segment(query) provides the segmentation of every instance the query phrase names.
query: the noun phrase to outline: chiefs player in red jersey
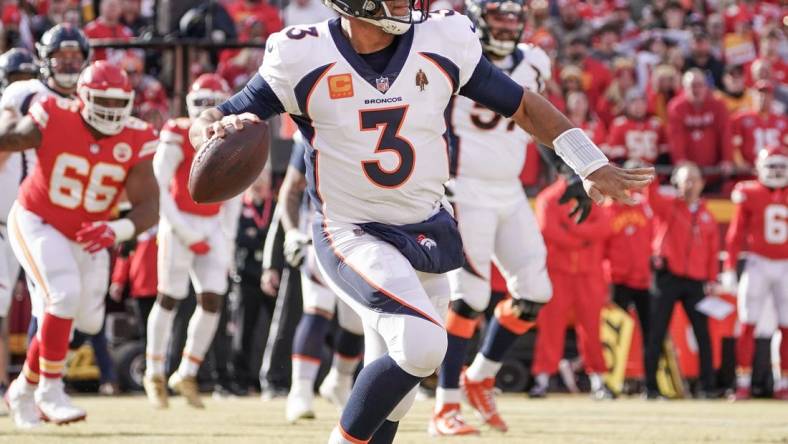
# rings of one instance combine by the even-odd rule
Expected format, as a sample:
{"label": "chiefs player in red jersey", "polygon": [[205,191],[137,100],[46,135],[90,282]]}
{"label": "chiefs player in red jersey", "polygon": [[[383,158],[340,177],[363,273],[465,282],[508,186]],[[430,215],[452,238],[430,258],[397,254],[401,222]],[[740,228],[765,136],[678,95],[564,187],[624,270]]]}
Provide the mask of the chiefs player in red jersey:
{"label": "chiefs player in red jersey", "polygon": [[[8,222],[12,248],[29,279],[34,315],[39,321],[39,329],[29,348],[23,373],[12,384],[5,397],[19,427],[35,427],[41,419],[59,424],[82,420],[86,417],[85,411],[73,405],[64,391],[62,376],[71,331],[75,328],[89,334],[98,333],[103,324],[105,295],[109,278],[109,255],[106,249],[154,225],[157,216],[158,192],[151,164],[156,145],[154,132],[149,125],[130,116],[133,94],[127,77],[120,69],[106,62],[95,62],[82,73],[77,84],[78,102],[53,96],[34,105],[27,116],[0,123],[0,151],[17,151],[35,146],[39,160],[35,168],[22,184],[19,196],[12,208]],[[111,220],[113,211],[124,190],[133,208],[124,219]]]}
{"label": "chiefs player in red jersey", "polygon": [[219,320],[222,295],[226,292],[230,258],[219,215],[222,204],[197,204],[188,192],[188,177],[195,150],[187,137],[191,121],[204,110],[222,103],[232,94],[225,80],[215,74],[203,74],[195,80],[187,97],[189,117],[169,120],[162,129],[159,145],[154,161],[154,168],[160,191],[161,218],[159,227],[158,284],[158,298],[149,316],[146,356],[147,365],[144,386],[150,402],[158,408],[166,408],[168,404],[164,373],[164,357],[169,343],[177,302],[188,296],[190,275],[199,303],[190,321],[182,360],[178,369],[169,380],[168,385],[186,398],[190,406],[203,408],[196,379],[197,372],[204,356],[213,339]]}
{"label": "chiefs player in red jersey", "polygon": [[784,115],[773,113],[772,104],[774,100],[774,86],[772,82],[761,80],[755,84],[753,99],[753,108],[733,115],[729,126],[730,134],[728,140],[731,145],[734,158],[739,165],[752,168],[759,153],[767,147],[788,144],[788,119]]}
{"label": "chiefs player in red jersey", "polygon": [[753,338],[755,326],[763,311],[771,309],[772,303],[776,306],[779,326],[783,338],[780,348],[782,377],[775,390],[775,396],[788,401],[788,283],[785,277],[788,273],[788,148],[783,145],[761,151],[756,162],[758,179],[737,184],[732,194],[732,200],[736,205],[734,215],[726,236],[728,255],[721,280],[724,287],[731,288],[736,286],[736,265],[739,254],[746,241],[747,260],[738,288],[738,315],[743,328],[737,344],[738,373],[736,399],[747,399],[750,395],[750,380],[753,355]]}
{"label": "chiefs player in red jersey", "polygon": [[609,131],[607,144],[603,146],[603,150],[610,159],[619,162],[624,162],[628,160],[638,160],[653,164],[659,156],[667,151],[667,143],[663,125],[657,117],[647,117],[647,102],[642,93],[635,89],[630,89],[626,95],[625,115],[614,119]]}

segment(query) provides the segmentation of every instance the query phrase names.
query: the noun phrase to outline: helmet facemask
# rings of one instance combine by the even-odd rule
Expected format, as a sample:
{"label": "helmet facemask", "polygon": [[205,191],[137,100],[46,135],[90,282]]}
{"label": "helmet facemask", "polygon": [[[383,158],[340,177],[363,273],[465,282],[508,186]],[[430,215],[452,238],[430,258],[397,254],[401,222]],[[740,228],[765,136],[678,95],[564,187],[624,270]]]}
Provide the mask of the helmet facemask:
{"label": "helmet facemask", "polygon": [[[429,17],[429,0],[322,0],[325,5],[348,17],[354,17],[377,26],[387,33],[395,35],[401,35],[407,32],[413,24],[421,23]],[[407,14],[394,15],[395,9],[408,3],[408,10]]]}
{"label": "helmet facemask", "polygon": [[501,2],[492,2],[480,5],[473,2],[468,2],[468,15],[476,15],[477,29],[484,51],[500,57],[508,56],[513,52],[520,41],[525,27],[525,12],[522,4],[512,1],[505,1]]}
{"label": "helmet facemask", "polygon": [[760,155],[756,163],[758,179],[764,186],[775,189],[782,188],[788,186],[788,157],[781,155],[767,155],[764,151],[764,154]]}
{"label": "helmet facemask", "polygon": [[56,84],[65,89],[71,89],[76,86],[81,72],[87,64],[87,61],[80,50],[77,42],[72,43],[67,41],[62,44],[60,49],[45,59],[46,68]]}
{"label": "helmet facemask", "polygon": [[108,136],[115,135],[121,132],[125,126],[128,119],[131,115],[133,105],[134,91],[128,92],[118,88],[111,88],[104,90],[84,87],[79,89],[78,93],[83,105],[81,112],[82,116],[88,124],[101,133]]}

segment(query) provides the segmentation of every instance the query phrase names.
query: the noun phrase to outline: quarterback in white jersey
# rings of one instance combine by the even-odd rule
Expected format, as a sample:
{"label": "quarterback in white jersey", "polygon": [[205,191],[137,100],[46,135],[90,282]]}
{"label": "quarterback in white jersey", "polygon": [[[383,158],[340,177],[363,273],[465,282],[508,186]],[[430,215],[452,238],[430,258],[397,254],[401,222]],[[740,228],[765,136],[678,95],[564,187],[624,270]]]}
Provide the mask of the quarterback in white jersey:
{"label": "quarterback in white jersey", "polygon": [[[497,412],[493,397],[494,381],[502,357],[514,340],[532,325],[539,308],[551,298],[552,288],[545,265],[546,247],[519,178],[526,159],[526,147],[534,139],[512,121],[465,97],[455,97],[449,112],[451,128],[452,179],[449,189],[463,243],[465,262],[462,268],[450,272],[451,302],[446,325],[450,352],[441,366],[434,414],[428,428],[431,435],[461,435],[478,433],[478,429],[466,423],[460,415],[460,381],[468,344],[475,331],[479,317],[488,307],[490,296],[491,259],[495,261],[504,276],[513,299],[502,300],[489,326],[480,352],[470,369],[462,375],[462,388],[466,398],[490,427],[505,432],[508,428]],[[525,24],[525,7],[522,0],[467,0],[466,11],[478,30],[485,56],[518,84],[536,93],[541,93],[551,74],[549,57],[541,48],[519,43]],[[521,316],[512,316],[514,305]]]}
{"label": "quarterback in white jersey", "polygon": [[590,193],[599,200],[606,194],[627,200],[626,189],[647,185],[654,175],[651,170],[624,170],[611,166],[598,148],[540,95],[523,89],[485,59],[473,25],[465,16],[449,11],[427,13],[429,2],[365,0],[325,0],[343,17],[318,24],[288,28],[270,37],[262,67],[244,89],[218,108],[205,111],[189,131],[196,147],[210,137],[223,137],[227,125],[243,130],[245,120],[253,121],[288,112],[312,144],[306,157],[309,194],[321,209],[312,228],[318,265],[329,286],[363,319],[365,338],[365,362],[338,424],[329,437],[330,443],[392,442],[400,419],[412,405],[417,384],[443,362],[447,344],[444,317],[448,309],[449,287],[445,272],[462,265],[461,240],[454,221],[443,204],[444,184],[449,178],[448,136],[444,113],[453,95],[462,94],[514,120],[543,142],[550,144],[587,180]]}

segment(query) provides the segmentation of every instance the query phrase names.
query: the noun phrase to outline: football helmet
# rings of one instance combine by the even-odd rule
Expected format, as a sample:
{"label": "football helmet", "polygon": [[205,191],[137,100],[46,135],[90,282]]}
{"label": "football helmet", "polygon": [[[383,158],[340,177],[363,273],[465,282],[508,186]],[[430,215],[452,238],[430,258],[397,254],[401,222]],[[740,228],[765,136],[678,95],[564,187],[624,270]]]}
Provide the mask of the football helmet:
{"label": "football helmet", "polygon": [[82,103],[81,115],[87,123],[101,133],[107,135],[114,135],[121,132],[131,114],[134,98],[134,93],[127,75],[121,68],[106,61],[96,61],[86,68],[80,76],[77,86],[77,93]]}
{"label": "football helmet", "polygon": [[466,0],[466,14],[476,27],[476,31],[479,36],[484,51],[502,57],[512,53],[521,39],[525,25],[525,7],[524,0]]}
{"label": "football helmet", "polygon": [[758,181],[765,186],[771,188],[782,188],[788,186],[788,147],[784,146],[775,146],[770,148],[761,150],[758,155],[756,162],[756,166]]}
{"label": "football helmet", "polygon": [[10,76],[19,75],[25,75],[32,79],[37,76],[40,69],[33,55],[27,50],[23,48],[13,48],[0,55],[0,90],[4,90],[12,81]]}
{"label": "football helmet", "polygon": [[[40,42],[36,44],[39,58],[42,62],[42,72],[46,78],[52,78],[57,85],[66,89],[71,89],[76,85],[82,70],[87,66],[90,53],[90,47],[88,39],[80,29],[67,23],[54,26],[43,35]],[[76,50],[82,56],[58,57],[60,50]]]}
{"label": "football helmet", "polygon": [[227,100],[230,96],[232,92],[227,82],[221,76],[211,73],[200,75],[193,83],[186,97],[187,110],[190,118],[197,118],[205,110],[217,106]]}
{"label": "football helmet", "polygon": [[[430,0],[323,0],[324,4],[343,15],[360,19],[378,26],[385,32],[390,34],[399,35],[406,33],[413,24],[424,22],[429,16],[429,8]],[[394,15],[391,7],[394,2],[408,2],[408,13],[400,15]]]}

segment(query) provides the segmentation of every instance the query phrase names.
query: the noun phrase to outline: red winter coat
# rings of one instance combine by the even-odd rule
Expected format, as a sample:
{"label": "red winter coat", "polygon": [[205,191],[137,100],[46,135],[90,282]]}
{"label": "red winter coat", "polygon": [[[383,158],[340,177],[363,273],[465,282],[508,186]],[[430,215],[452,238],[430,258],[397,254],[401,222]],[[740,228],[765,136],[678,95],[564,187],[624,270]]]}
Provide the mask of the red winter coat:
{"label": "red winter coat", "polygon": [[655,213],[653,250],[656,256],[667,262],[667,269],[675,275],[702,281],[715,280],[719,271],[718,253],[720,240],[718,224],[701,199],[693,213],[685,201],[675,196],[668,196],[660,190],[655,181],[648,189],[648,203]]}
{"label": "red winter coat", "polygon": [[653,211],[644,201],[632,206],[617,203],[613,203],[606,207],[609,217],[611,229],[611,234],[608,238],[605,245],[605,264],[612,283],[623,285],[637,289],[648,289],[651,281],[651,269],[650,264],[653,233]]}
{"label": "red winter coat", "polygon": [[572,207],[570,203],[559,206],[558,200],[566,188],[566,181],[561,178],[543,190],[536,198],[536,217],[543,235],[547,249],[547,267],[552,272],[561,272],[573,274],[601,273],[604,242],[610,231],[610,224],[606,212],[594,209],[586,221],[578,225],[569,215]]}
{"label": "red winter coat", "polygon": [[688,100],[683,94],[672,99],[668,105],[668,112],[667,135],[672,159],[675,164],[687,160],[697,163],[700,167],[717,165],[722,161],[731,161],[730,144],[725,140],[726,128],[729,119],[727,108],[723,102],[714,98],[710,92],[705,102],[697,107]]}

